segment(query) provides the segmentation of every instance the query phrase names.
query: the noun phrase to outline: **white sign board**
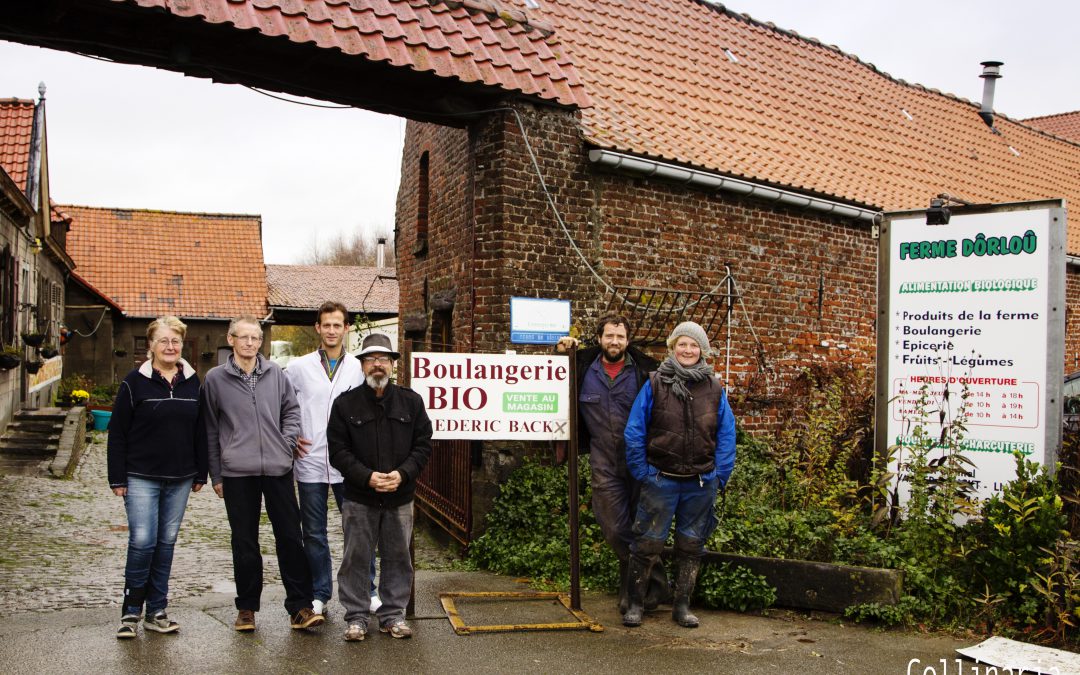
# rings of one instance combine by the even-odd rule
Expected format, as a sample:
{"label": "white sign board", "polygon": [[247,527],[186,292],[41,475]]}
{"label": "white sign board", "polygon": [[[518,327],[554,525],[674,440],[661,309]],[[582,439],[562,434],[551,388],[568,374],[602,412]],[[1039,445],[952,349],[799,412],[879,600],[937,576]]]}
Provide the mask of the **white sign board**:
{"label": "white sign board", "polygon": [[[975,464],[966,477],[976,500],[985,500],[1015,477],[1015,450],[1040,463],[1053,462],[1060,439],[1064,320],[1064,211],[1059,201],[954,210],[949,224],[928,226],[925,212],[888,213],[883,224],[880,257],[878,376],[878,447],[902,446],[890,469],[901,475],[900,501],[907,497],[904,475],[905,449],[914,443],[913,430],[921,426],[930,439],[941,435],[940,409],[946,409],[946,424],[966,413],[962,453]],[[919,402],[925,394],[930,404]]]}
{"label": "white sign board", "polygon": [[521,344],[555,344],[560,337],[569,335],[571,320],[570,302],[562,300],[511,297],[511,342]]}
{"label": "white sign board", "polygon": [[436,353],[417,352],[411,355],[410,387],[421,395],[433,426],[433,439],[520,440],[569,440],[569,361],[566,355],[535,356],[531,355]]}

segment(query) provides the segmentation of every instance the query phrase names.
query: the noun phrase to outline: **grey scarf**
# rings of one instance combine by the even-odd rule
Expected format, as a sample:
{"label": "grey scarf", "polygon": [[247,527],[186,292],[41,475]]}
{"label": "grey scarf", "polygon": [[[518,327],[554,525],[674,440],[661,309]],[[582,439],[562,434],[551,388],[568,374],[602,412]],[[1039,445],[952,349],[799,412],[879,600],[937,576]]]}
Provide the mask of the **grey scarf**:
{"label": "grey scarf", "polygon": [[661,382],[670,386],[674,394],[682,401],[686,401],[689,397],[689,392],[686,386],[687,382],[702,382],[714,376],[714,369],[706,363],[704,357],[695,365],[688,367],[684,367],[672,356],[668,356],[661,364],[657,371],[660,377]]}

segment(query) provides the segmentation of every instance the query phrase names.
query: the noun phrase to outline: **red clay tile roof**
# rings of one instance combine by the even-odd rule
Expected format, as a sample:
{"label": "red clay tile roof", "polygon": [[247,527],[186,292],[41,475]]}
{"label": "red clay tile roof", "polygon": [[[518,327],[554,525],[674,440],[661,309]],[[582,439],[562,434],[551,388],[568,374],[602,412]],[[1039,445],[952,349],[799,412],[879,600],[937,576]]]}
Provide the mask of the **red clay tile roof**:
{"label": "red clay tile roof", "polygon": [[71,216],[62,210],[54,201],[50,199],[50,221],[54,223],[59,223],[68,222],[71,220]]}
{"label": "red clay tile roof", "polygon": [[1074,142],[1080,143],[1080,111],[1032,118],[1023,120],[1024,123],[1046,132]]}
{"label": "red clay tile roof", "polygon": [[351,313],[366,312],[370,314],[398,314],[398,282],[393,268],[384,268],[348,266],[298,265],[265,265],[268,289],[268,304],[272,307],[315,311],[326,300],[335,300],[345,305]]}
{"label": "red clay tile roof", "polygon": [[32,133],[35,109],[35,101],[10,98],[0,100],[0,166],[25,193],[27,189]]}
{"label": "red clay tile roof", "polygon": [[586,106],[589,100],[569,58],[549,26],[535,12],[525,13],[520,2],[512,6],[492,0],[472,0],[439,2],[424,0],[187,0],[181,3],[168,0],[112,0],[144,7],[164,9],[178,16],[199,18],[211,24],[229,24],[243,30],[255,30],[272,37],[284,37],[296,43],[307,43],[380,62],[468,82],[481,83],[569,105]]}
{"label": "red clay tile roof", "polygon": [[[926,207],[931,197],[943,192],[974,202],[1000,202],[1063,197],[1080,204],[1080,149],[999,115],[996,135],[979,119],[977,104],[894,79],[842,51],[710,5],[692,0],[540,0],[585,84],[594,106],[581,110],[585,139],[599,147],[675,162],[888,210]],[[1080,208],[1069,213],[1068,251],[1080,253]],[[973,63],[973,86],[979,72]]]}
{"label": "red clay tile roof", "polygon": [[123,308],[127,316],[149,317],[172,313],[184,318],[231,318],[241,314],[252,314],[261,318],[267,314],[267,290],[261,238],[261,217],[252,215],[188,213],[62,205],[57,207],[73,219],[66,248],[76,263],[79,276]]}

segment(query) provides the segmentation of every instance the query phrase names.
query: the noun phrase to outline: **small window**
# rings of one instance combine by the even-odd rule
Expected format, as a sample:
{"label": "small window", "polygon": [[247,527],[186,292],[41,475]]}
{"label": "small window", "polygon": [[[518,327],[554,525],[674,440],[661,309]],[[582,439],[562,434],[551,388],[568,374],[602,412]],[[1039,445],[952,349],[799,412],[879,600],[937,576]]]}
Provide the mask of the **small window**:
{"label": "small window", "polygon": [[420,157],[418,168],[417,194],[416,243],[413,251],[416,256],[426,255],[428,247],[428,235],[429,201],[430,194],[429,185],[429,152],[424,152]]}

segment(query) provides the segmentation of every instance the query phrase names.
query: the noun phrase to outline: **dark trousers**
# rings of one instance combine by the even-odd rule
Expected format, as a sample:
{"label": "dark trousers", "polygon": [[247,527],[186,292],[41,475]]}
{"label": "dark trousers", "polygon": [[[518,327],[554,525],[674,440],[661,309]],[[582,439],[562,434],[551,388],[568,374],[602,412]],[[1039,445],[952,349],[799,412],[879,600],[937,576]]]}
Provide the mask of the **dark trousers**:
{"label": "dark trousers", "polygon": [[286,591],[285,608],[291,615],[306,607],[311,607],[313,598],[312,578],[302,542],[300,514],[291,471],[281,476],[223,477],[224,500],[232,533],[232,546],[234,573],[237,592],[235,603],[237,609],[259,611],[263,579],[263,563],[258,539],[262,500],[265,496],[266,509],[274,534],[278,564],[283,584]]}

